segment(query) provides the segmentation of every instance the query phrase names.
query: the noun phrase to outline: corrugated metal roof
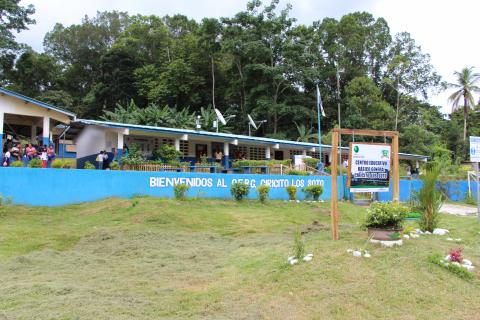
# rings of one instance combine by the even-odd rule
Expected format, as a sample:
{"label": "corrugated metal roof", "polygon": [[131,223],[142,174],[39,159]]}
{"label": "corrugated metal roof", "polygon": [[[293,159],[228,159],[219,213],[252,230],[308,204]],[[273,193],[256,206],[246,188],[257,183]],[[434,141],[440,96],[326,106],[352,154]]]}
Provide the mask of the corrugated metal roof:
{"label": "corrugated metal roof", "polygon": [[[189,129],[184,129],[138,125],[119,123],[105,121],[82,119],[77,119],[76,122],[87,125],[95,125],[112,128],[121,128],[133,130],[156,132],[162,133],[177,134],[181,135],[185,134],[194,136],[216,138],[227,140],[233,140],[235,139],[239,141],[249,142],[272,145],[276,144],[292,146],[305,149],[318,148],[320,145],[313,143],[303,142],[266,138],[232,134],[193,130]],[[413,154],[399,153],[399,155],[402,159],[421,160],[425,160],[429,158],[429,156]],[[324,148],[330,150],[332,146],[322,144],[322,149]],[[342,150],[348,151],[348,147],[342,147]]]}
{"label": "corrugated metal roof", "polygon": [[76,114],[73,113],[59,108],[43,102],[37,100],[26,96],[16,92],[3,88],[0,87],[0,93],[20,99],[26,102],[28,102],[43,108],[45,108],[49,110],[53,110],[71,117],[75,119],[76,115]]}

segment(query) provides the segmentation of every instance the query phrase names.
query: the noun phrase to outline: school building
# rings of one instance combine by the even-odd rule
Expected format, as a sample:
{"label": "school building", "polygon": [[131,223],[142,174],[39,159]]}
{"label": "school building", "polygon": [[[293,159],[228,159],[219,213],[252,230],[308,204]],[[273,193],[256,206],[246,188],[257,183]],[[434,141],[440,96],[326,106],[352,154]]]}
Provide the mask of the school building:
{"label": "school building", "polygon": [[[140,146],[142,153],[147,157],[151,155],[153,151],[163,144],[170,144],[183,154],[183,161],[188,161],[193,164],[199,161],[202,155],[207,156],[210,161],[214,161],[214,155],[216,151],[222,152],[222,163],[226,169],[231,166],[231,161],[241,157],[248,160],[268,160],[272,159],[281,160],[290,159],[297,155],[304,155],[322,159],[325,164],[329,162],[331,151],[331,145],[322,145],[320,154],[319,145],[313,143],[274,139],[241,135],[195,130],[127,124],[85,119],[77,119],[75,114],[6,89],[0,88],[0,139],[3,145],[7,140],[15,137],[19,140],[26,140],[35,144],[54,144],[58,157],[77,158],[77,168],[83,168],[83,164],[87,161],[94,161],[97,154],[102,150],[106,150],[112,158],[120,160],[124,153],[124,148],[134,144]],[[418,165],[420,161],[426,161],[429,157],[422,155],[399,153],[400,160],[415,161]],[[342,151],[345,158],[348,151],[345,146]]]}

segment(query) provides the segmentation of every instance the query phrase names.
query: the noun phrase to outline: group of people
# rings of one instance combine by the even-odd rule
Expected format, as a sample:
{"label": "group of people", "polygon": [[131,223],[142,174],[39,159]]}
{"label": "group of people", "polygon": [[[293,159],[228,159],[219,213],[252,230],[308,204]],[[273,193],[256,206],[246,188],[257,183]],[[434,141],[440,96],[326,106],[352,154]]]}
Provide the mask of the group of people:
{"label": "group of people", "polygon": [[98,169],[103,170],[105,170],[109,168],[109,156],[107,151],[105,150],[101,151],[100,152],[96,157],[96,161],[98,165]]}
{"label": "group of people", "polygon": [[27,162],[38,157],[42,162],[42,167],[46,168],[48,163],[54,160],[56,156],[54,148],[51,144],[50,146],[44,145],[33,145],[30,143],[24,145],[24,147],[17,141],[13,139],[7,139],[6,143],[3,145],[2,150],[3,157],[2,158],[2,166],[6,167],[10,166],[13,162],[25,160],[23,161]]}

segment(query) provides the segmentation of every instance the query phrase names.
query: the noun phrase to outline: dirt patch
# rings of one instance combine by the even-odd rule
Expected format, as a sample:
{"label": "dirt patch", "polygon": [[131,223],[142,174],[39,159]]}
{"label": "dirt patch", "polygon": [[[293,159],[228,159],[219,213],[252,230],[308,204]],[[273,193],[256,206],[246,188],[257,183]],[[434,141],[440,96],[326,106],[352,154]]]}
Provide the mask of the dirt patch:
{"label": "dirt patch", "polygon": [[305,234],[317,232],[327,230],[329,229],[329,226],[325,224],[320,223],[318,220],[315,220],[310,224],[302,226],[301,230],[301,234],[303,235]]}

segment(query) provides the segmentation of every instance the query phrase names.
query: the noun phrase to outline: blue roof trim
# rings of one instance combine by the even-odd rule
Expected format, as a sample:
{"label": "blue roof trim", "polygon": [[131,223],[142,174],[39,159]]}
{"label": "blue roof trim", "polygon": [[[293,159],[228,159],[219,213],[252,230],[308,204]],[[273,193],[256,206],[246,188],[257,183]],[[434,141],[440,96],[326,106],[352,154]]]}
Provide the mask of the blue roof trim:
{"label": "blue roof trim", "polygon": [[58,112],[74,118],[76,117],[76,114],[66,111],[46,103],[37,100],[26,96],[16,92],[3,88],[0,87],[0,93],[1,93],[17,98],[44,108]]}
{"label": "blue roof trim", "polygon": [[[215,138],[221,138],[236,139],[244,141],[250,141],[265,144],[276,144],[287,145],[306,148],[318,148],[318,144],[285,140],[272,139],[270,138],[256,137],[241,135],[203,131],[199,131],[188,129],[182,129],[163,127],[159,127],[142,125],[138,125],[119,123],[105,121],[82,119],[77,119],[76,122],[78,123],[90,125],[95,125],[112,128],[124,128],[128,129],[152,132],[159,132],[181,134],[186,134],[198,136],[203,136]],[[416,154],[398,153],[405,157],[418,158],[422,160],[430,157]],[[331,149],[330,145],[322,144],[322,148]],[[342,150],[348,150],[348,147],[342,147]]]}

